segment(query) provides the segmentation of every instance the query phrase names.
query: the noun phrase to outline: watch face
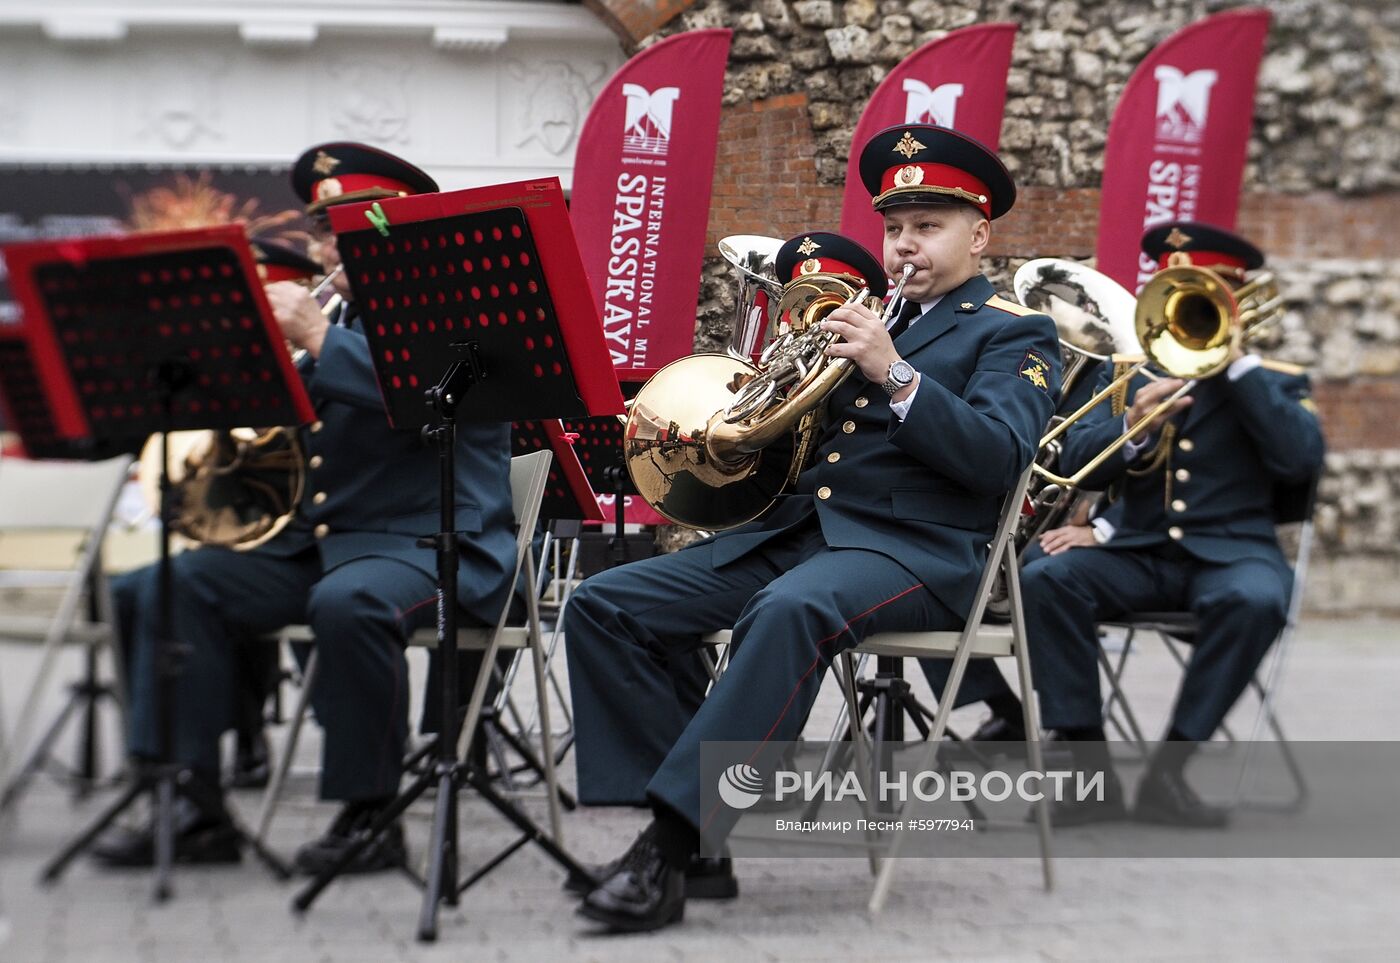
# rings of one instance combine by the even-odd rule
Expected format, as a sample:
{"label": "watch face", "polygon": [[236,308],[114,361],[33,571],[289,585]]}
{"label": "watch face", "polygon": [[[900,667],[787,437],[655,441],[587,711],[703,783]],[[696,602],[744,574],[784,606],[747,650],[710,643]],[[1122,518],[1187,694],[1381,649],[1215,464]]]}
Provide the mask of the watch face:
{"label": "watch face", "polygon": [[901,384],[907,384],[913,381],[915,372],[911,364],[905,361],[897,361],[891,367],[889,374],[889,378],[894,381]]}

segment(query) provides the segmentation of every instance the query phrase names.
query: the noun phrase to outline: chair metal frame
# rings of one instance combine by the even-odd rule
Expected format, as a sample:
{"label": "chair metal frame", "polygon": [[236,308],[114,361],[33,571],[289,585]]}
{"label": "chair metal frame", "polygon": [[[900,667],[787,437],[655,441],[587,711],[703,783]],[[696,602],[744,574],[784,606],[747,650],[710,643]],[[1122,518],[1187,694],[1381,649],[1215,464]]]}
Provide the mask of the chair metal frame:
{"label": "chair metal frame", "polygon": [[[496,651],[528,652],[534,664],[542,747],[541,767],[544,772],[551,830],[556,843],[562,841],[561,794],[555,770],[556,758],[548,704],[548,680],[539,614],[539,599],[527,592],[525,625],[508,625],[512,599],[506,601],[494,627],[464,627],[457,630],[458,649],[487,652],[483,665],[494,664]],[[515,580],[524,572],[527,585],[538,585],[532,549],[533,536],[553,454],[547,450],[511,458],[512,501],[517,529]],[[255,835],[258,842],[265,842],[282,795],[315,683],[317,654],[314,647],[302,671],[301,688],[291,715],[286,742],[276,761],[269,784],[263,794]],[[477,719],[482,715],[486,685],[484,674],[473,692],[459,746],[459,755],[464,756]],[[288,625],[270,638],[289,643],[314,643],[314,635],[308,625]],[[407,642],[411,647],[436,648],[436,629],[418,629]]]}
{"label": "chair metal frame", "polygon": [[[29,461],[8,456],[0,467],[0,533],[64,533],[79,541],[74,562],[69,569],[36,571],[21,569],[0,570],[0,587],[61,587],[62,594],[51,616],[0,615],[0,641],[14,640],[41,645],[40,664],[28,689],[7,743],[0,743],[0,810],[15,802],[29,777],[38,769],[81,698],[94,698],[77,691],[35,744],[29,745],[41,703],[64,645],[82,644],[92,657],[105,646],[111,653],[114,669],[113,694],[124,715],[126,697],[122,657],[116,650],[115,609],[102,563],[104,540],[133,459],[126,455],[98,462]],[[85,602],[87,618],[79,618]],[[91,678],[78,688],[93,685]]]}
{"label": "chair metal frame", "polygon": [[[1280,518],[1280,524],[1299,523],[1292,584],[1285,621],[1266,658],[1250,679],[1249,689],[1255,693],[1258,703],[1229,807],[1295,811],[1305,804],[1309,794],[1307,781],[1275,710],[1276,697],[1295,638],[1302,606],[1314,536],[1311,495],[1305,513],[1297,518]],[[1187,661],[1177,643],[1185,643],[1199,630],[1196,618],[1187,612],[1156,612],[1100,621],[1099,626],[1123,630],[1124,641],[1115,663],[1099,640],[1099,660],[1110,688],[1103,707],[1105,720],[1145,757],[1148,742],[1127,698],[1123,681],[1127,661],[1138,633],[1155,633],[1184,673]],[[1253,766],[1255,750],[1263,727],[1267,726],[1276,741],[1293,787],[1291,796],[1281,799],[1248,797],[1256,772]],[[1219,731],[1228,744],[1239,740],[1224,722]]]}
{"label": "chair metal frame", "polygon": [[[1037,771],[1045,771],[1038,721],[1039,713],[1032,678],[1015,546],[1011,536],[1019,518],[1031,472],[1028,467],[1005,499],[967,620],[960,631],[894,631],[874,634],[840,655],[843,671],[838,671],[859,766],[872,757],[872,747],[868,745],[856,696],[857,658],[869,656],[892,658],[953,658],[953,666],[944,695],[940,701],[917,768],[918,772],[933,769],[948,728],[948,720],[970,658],[1013,657],[1017,664],[1031,767]],[[882,855],[870,849],[871,867],[877,877],[867,907],[872,914],[880,912],[888,896],[904,835],[896,835]],[[1034,805],[1036,827],[1040,844],[1043,885],[1048,892],[1054,886],[1048,801],[1043,796]],[[1010,609],[1010,624],[983,622],[998,574],[1004,573]],[[732,633],[725,631],[703,636],[704,644],[728,646]]]}

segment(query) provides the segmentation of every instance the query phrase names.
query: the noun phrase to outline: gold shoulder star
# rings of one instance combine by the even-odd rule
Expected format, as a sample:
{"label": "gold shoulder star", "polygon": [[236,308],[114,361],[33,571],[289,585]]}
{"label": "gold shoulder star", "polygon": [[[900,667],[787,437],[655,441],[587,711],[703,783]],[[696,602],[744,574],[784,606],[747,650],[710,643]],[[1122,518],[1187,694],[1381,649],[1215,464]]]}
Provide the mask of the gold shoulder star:
{"label": "gold shoulder star", "polygon": [[328,175],[334,172],[335,168],[339,166],[342,161],[329,155],[323,151],[318,151],[315,159],[313,163],[313,171],[318,174],[324,175]]}
{"label": "gold shoulder star", "polygon": [[805,256],[809,256],[815,251],[819,249],[820,245],[814,241],[809,235],[796,250],[801,254]]}
{"label": "gold shoulder star", "polygon": [[905,131],[904,135],[896,144],[893,148],[894,151],[900,153],[907,159],[912,158],[914,154],[927,148],[923,144],[914,139],[910,131]]}

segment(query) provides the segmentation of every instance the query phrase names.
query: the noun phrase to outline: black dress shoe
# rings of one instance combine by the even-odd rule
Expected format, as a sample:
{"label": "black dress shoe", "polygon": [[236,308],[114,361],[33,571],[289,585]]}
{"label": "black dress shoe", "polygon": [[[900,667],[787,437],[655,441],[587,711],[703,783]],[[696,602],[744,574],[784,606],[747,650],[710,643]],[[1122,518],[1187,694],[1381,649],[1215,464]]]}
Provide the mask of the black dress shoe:
{"label": "black dress shoe", "polygon": [[[350,803],[343,808],[324,835],[300,847],[295,856],[295,868],[307,875],[319,875],[336,865],[346,850],[369,835],[371,825],[382,810],[378,804]],[[373,873],[401,867],[407,862],[407,855],[401,822],[396,821],[388,827],[353,859],[341,872],[352,874]]]}
{"label": "black dress shoe", "polygon": [[971,736],[969,740],[977,742],[1016,742],[1025,743],[1026,735],[1023,725],[1020,720],[1011,720],[997,714],[993,714],[985,720]]}
{"label": "black dress shoe", "polygon": [[1193,790],[1179,770],[1168,768],[1149,768],[1139,785],[1133,817],[1140,822],[1191,828],[1223,828],[1228,824],[1230,815],[1228,808],[1205,803]]}
{"label": "black dress shoe", "polygon": [[[1056,828],[1063,828],[1104,822],[1123,821],[1129,816],[1121,783],[1111,770],[1105,773],[1103,798],[1079,800],[1068,798],[1049,802],[1050,824]],[[1032,806],[1027,818],[1030,823],[1036,820],[1036,807]],[[1066,790],[1072,791],[1078,780],[1065,780]]]}
{"label": "black dress shoe", "polygon": [[[702,857],[697,854],[690,861],[685,871],[685,895],[687,899],[712,900],[726,900],[738,897],[738,884],[733,872],[731,857]],[[598,864],[587,867],[591,878],[571,874],[562,886],[566,892],[579,897],[587,896],[597,885],[594,881],[606,880],[617,872],[621,865],[621,859],[607,864]]]}
{"label": "black dress shoe", "polygon": [[616,870],[586,896],[578,910],[580,915],[603,924],[613,932],[640,932],[658,929],[681,921],[684,915],[685,899],[685,872],[669,866],[658,846],[655,833],[643,832],[620,861]]}
{"label": "black dress shoe", "polygon": [[[174,862],[188,864],[235,864],[241,861],[241,839],[226,813],[221,810],[211,815],[203,812],[183,797],[177,797],[174,808]],[[118,828],[108,833],[91,849],[94,859],[107,867],[149,867],[155,864],[155,829],[153,816],[151,822],[140,829]]]}
{"label": "black dress shoe", "polygon": [[270,755],[266,735],[259,731],[248,743],[240,739],[238,743],[229,782],[232,788],[262,788],[267,786],[270,778]]}

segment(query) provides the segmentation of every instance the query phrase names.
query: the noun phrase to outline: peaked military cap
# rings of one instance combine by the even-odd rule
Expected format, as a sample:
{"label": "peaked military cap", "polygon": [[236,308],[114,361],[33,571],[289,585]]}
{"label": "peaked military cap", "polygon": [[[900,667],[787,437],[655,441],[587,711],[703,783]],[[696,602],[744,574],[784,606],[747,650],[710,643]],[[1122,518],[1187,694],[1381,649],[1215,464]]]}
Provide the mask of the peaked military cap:
{"label": "peaked military cap", "polygon": [[287,245],[262,239],[252,239],[250,243],[260,279],[265,283],[287,280],[304,280],[322,273],[322,268],[314,261]]}
{"label": "peaked military cap", "polygon": [[294,164],[291,173],[291,186],[305,204],[307,214],[314,214],[336,204],[434,192],[440,190],[435,181],[420,169],[388,152],[363,144],[351,142],[334,142],[314,146],[303,153]]}
{"label": "peaked military cap", "polygon": [[952,129],[931,125],[907,124],[888,128],[874,135],[862,151],[859,160],[860,175],[877,211],[901,204],[938,203],[959,200],[971,204],[992,220],[1010,211],[1015,199],[1014,181],[996,153],[972,137]]}
{"label": "peaked military cap", "polygon": [[1231,268],[1240,273],[1262,267],[1265,256],[1256,246],[1233,232],[1204,223],[1185,221],[1177,221],[1158,226],[1146,232],[1142,239],[1142,251],[1158,261],[1159,269],[1182,265],[1212,268]]}
{"label": "peaked military cap", "polygon": [[774,269],[779,281],[785,284],[810,274],[827,274],[842,275],[868,287],[871,295],[882,299],[888,289],[888,279],[882,264],[870,251],[855,241],[836,233],[816,231],[797,235],[784,242],[775,256]]}

